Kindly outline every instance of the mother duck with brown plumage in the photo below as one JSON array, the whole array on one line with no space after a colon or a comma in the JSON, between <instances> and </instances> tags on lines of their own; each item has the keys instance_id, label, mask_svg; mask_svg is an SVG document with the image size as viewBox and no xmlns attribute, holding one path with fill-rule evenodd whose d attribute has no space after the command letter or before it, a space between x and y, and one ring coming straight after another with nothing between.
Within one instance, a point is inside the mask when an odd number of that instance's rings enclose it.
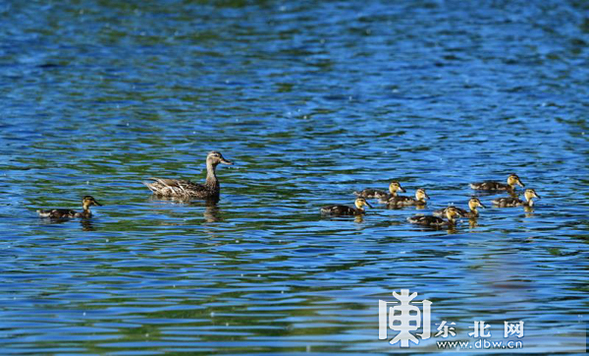
<instances>
[{"instance_id":1,"label":"mother duck with brown plumage","mask_svg":"<svg viewBox=\"0 0 589 356\"><path fill-rule=\"evenodd\" d=\"M143 182L155 195L166 197L206 199L218 199L220 194L220 185L216 175L216 168L218 164L232 165L232 162L224 158L220 152L216 151L212 151L208 153L206 160L207 174L206 179L204 184L199 184L187 180L158 178L149 178L154 182Z\"/></svg>"}]
</instances>

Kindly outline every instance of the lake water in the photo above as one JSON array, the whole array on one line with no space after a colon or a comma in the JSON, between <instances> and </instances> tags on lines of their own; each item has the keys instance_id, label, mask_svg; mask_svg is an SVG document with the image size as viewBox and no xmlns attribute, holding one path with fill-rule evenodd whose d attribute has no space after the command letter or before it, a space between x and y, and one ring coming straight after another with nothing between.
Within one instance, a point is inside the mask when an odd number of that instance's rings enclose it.
<instances>
[{"instance_id":1,"label":"lake water","mask_svg":"<svg viewBox=\"0 0 589 356\"><path fill-rule=\"evenodd\" d=\"M432 337L409 349L414 352L436 351L436 340L477 341L469 336L475 321L485 321L494 340L503 340L504 321L525 323L524 352L585 351L589 282L589 123L589 5L583 1L501 2L416 1L391 4L375 1L327 2L207 2L166 1L155 3L80 0L67 2L0 2L0 148L0 232L0 344L4 354L79 354L142 355L170 352L198 354L325 353L385 354L401 348L378 338L378 300L395 301L391 293L406 289L419 294L414 301L431 300ZM453 203L463 207L473 193L467 183L491 179L503 181L513 171L542 197L532 213L520 208L492 208L493 195L480 197L486 206L475 226L463 220L454 231L420 229L407 223L405 218ZM154 198L141 182L152 176L204 181L206 152L216 149L236 165L218 167L222 200L213 206L197 201L186 203ZM363 219L320 217L319 207L331 203L353 204L352 191L368 187L385 189L392 179L399 180L410 195L423 186L431 198L426 209L389 210L375 201ZM105 206L93 208L94 218L57 223L38 218L36 208L78 208L83 195L92 195ZM453 322L457 336L446 339L434 336L442 321Z\"/></svg>"}]
</instances>

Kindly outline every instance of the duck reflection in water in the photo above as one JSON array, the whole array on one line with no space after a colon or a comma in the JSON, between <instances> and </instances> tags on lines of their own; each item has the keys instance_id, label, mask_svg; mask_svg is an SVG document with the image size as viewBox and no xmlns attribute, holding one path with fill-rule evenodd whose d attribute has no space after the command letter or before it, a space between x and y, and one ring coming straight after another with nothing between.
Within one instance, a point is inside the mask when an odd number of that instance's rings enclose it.
<instances>
[{"instance_id":1,"label":"duck reflection in water","mask_svg":"<svg viewBox=\"0 0 589 356\"><path fill-rule=\"evenodd\" d=\"M528 218L532 218L534 215L534 210L533 206L524 206L525 217Z\"/></svg>"},{"instance_id":2,"label":"duck reflection in water","mask_svg":"<svg viewBox=\"0 0 589 356\"><path fill-rule=\"evenodd\" d=\"M208 199L200 200L195 200L194 198L184 197L168 197L152 195L148 199L148 201L153 202L166 203L190 206L196 206L200 207L204 206L205 208L203 215L206 222L219 222L224 220L221 217L221 212L217 204L219 201L218 197L213 197Z\"/></svg>"},{"instance_id":3,"label":"duck reflection in water","mask_svg":"<svg viewBox=\"0 0 589 356\"><path fill-rule=\"evenodd\" d=\"M221 217L220 212L221 212L217 205L217 202L216 202L212 200L210 201L206 201L204 214L203 214L206 221L207 222L211 223L212 222L220 222L224 220Z\"/></svg>"},{"instance_id":4,"label":"duck reflection in water","mask_svg":"<svg viewBox=\"0 0 589 356\"><path fill-rule=\"evenodd\" d=\"M89 218L82 218L78 221L83 231L96 231L96 229L94 225L93 220ZM73 221L70 219L46 219L45 223L49 225L64 224L68 223Z\"/></svg>"},{"instance_id":5,"label":"duck reflection in water","mask_svg":"<svg viewBox=\"0 0 589 356\"><path fill-rule=\"evenodd\" d=\"M81 226L83 231L94 231L96 230L92 221L93 220L87 219L82 219L80 220L80 224Z\"/></svg>"}]
</instances>

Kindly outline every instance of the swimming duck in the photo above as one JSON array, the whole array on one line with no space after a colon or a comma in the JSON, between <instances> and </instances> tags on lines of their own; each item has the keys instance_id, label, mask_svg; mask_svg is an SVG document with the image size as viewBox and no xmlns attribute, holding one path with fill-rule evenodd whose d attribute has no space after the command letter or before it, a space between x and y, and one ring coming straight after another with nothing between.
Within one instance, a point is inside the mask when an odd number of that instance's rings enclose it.
<instances>
[{"instance_id":1,"label":"swimming duck","mask_svg":"<svg viewBox=\"0 0 589 356\"><path fill-rule=\"evenodd\" d=\"M540 196L536 193L534 189L526 189L524 193L525 201L523 201L516 197L510 197L498 198L492 201L495 206L502 207L515 207L517 206L532 207L534 203L532 198L536 198L540 199Z\"/></svg>"},{"instance_id":2,"label":"swimming duck","mask_svg":"<svg viewBox=\"0 0 589 356\"><path fill-rule=\"evenodd\" d=\"M382 190L372 189L368 188L361 191L356 191L353 193L357 196L363 197L367 199L373 198L383 200L387 200L397 195L397 191L406 192L406 190L402 187L398 181L392 181L389 185L389 194Z\"/></svg>"},{"instance_id":3,"label":"swimming duck","mask_svg":"<svg viewBox=\"0 0 589 356\"><path fill-rule=\"evenodd\" d=\"M207 174L204 185L185 180L158 178L148 178L155 182L142 182L156 195L167 197L194 198L204 199L213 198L218 198L220 193L220 185L216 175L216 168L219 163L230 165L234 163L224 158L220 152L212 151L208 153L206 160Z\"/></svg>"},{"instance_id":4,"label":"swimming duck","mask_svg":"<svg viewBox=\"0 0 589 356\"><path fill-rule=\"evenodd\" d=\"M85 196L82 201L83 207L83 212L76 212L75 210L65 209L40 210L36 210L40 217L55 219L61 219L84 218L89 218L93 215L90 210L90 206L94 205L103 206L91 196Z\"/></svg>"},{"instance_id":5,"label":"swimming duck","mask_svg":"<svg viewBox=\"0 0 589 356\"><path fill-rule=\"evenodd\" d=\"M468 218L475 218L479 216L477 208L478 207L486 208L482 203L477 197L473 197L469 200L468 204L470 211L456 207L455 208L458 214L458 216ZM434 216L442 217L446 215L446 211L450 208L443 208L445 209L440 209L433 212Z\"/></svg>"},{"instance_id":6,"label":"swimming duck","mask_svg":"<svg viewBox=\"0 0 589 356\"><path fill-rule=\"evenodd\" d=\"M500 191L504 191L515 192L515 186L516 184L523 188L525 186L518 176L512 173L508 176L507 181L507 185L496 181L487 181L476 183L471 183L470 187L475 190Z\"/></svg>"},{"instance_id":7,"label":"swimming duck","mask_svg":"<svg viewBox=\"0 0 589 356\"><path fill-rule=\"evenodd\" d=\"M411 217L407 219L410 223L424 226L435 227L441 227L446 226L451 227L455 226L458 215L458 212L455 206L451 206L445 209L445 215L448 220L447 221L439 217L433 216L428 216L418 215Z\"/></svg>"},{"instance_id":8,"label":"swimming duck","mask_svg":"<svg viewBox=\"0 0 589 356\"><path fill-rule=\"evenodd\" d=\"M367 202L365 198L361 197L357 197L355 201L355 208L344 205L333 205L325 206L321 208L321 214L338 215L360 215L365 214L364 206L366 205L372 208L372 206Z\"/></svg>"},{"instance_id":9,"label":"swimming duck","mask_svg":"<svg viewBox=\"0 0 589 356\"><path fill-rule=\"evenodd\" d=\"M410 197L406 196L394 196L389 199L385 203L391 206L397 207L404 206L422 206L427 204L426 199L430 198L426 192L423 188L416 189L415 198Z\"/></svg>"}]
</instances>

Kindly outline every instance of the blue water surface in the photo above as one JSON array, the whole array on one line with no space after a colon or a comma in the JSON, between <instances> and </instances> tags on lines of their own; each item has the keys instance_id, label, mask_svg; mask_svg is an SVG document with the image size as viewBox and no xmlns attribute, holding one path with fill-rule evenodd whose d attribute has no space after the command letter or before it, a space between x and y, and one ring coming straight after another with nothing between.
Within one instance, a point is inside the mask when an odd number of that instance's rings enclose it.
<instances>
[{"instance_id":1,"label":"blue water surface","mask_svg":"<svg viewBox=\"0 0 589 356\"><path fill-rule=\"evenodd\" d=\"M279 2L259 1L9 1L0 3L0 189L0 343L3 354L104 354L108 355L314 353L385 354L401 349L378 338L378 299L394 301L391 292L407 289L432 302L432 337L409 349L413 352L437 352L435 329L443 321L454 322L457 335L449 340L477 341L469 337L474 321L486 321L495 340L503 340L504 322L525 321L524 352L581 352L585 350L589 270L589 124L589 4L582 1L416 1L391 3L382 1ZM453 204L464 207L473 192L468 183L490 179L504 181L512 171L541 196L533 209L492 207L491 200L501 195L481 195L485 208L475 224L464 219L455 229L426 230L410 225L405 219ZM218 167L222 199L215 205L153 198L141 182L152 176L204 181L206 153L214 148L237 164ZM426 209L389 209L375 201L363 218L325 218L318 209L329 203L353 204L353 191L368 187L385 189L391 180L399 180L411 196L421 186L431 197ZM93 195L103 206L93 208L93 219L55 222L37 217L37 208L78 208L83 195Z\"/></svg>"}]
</instances>

